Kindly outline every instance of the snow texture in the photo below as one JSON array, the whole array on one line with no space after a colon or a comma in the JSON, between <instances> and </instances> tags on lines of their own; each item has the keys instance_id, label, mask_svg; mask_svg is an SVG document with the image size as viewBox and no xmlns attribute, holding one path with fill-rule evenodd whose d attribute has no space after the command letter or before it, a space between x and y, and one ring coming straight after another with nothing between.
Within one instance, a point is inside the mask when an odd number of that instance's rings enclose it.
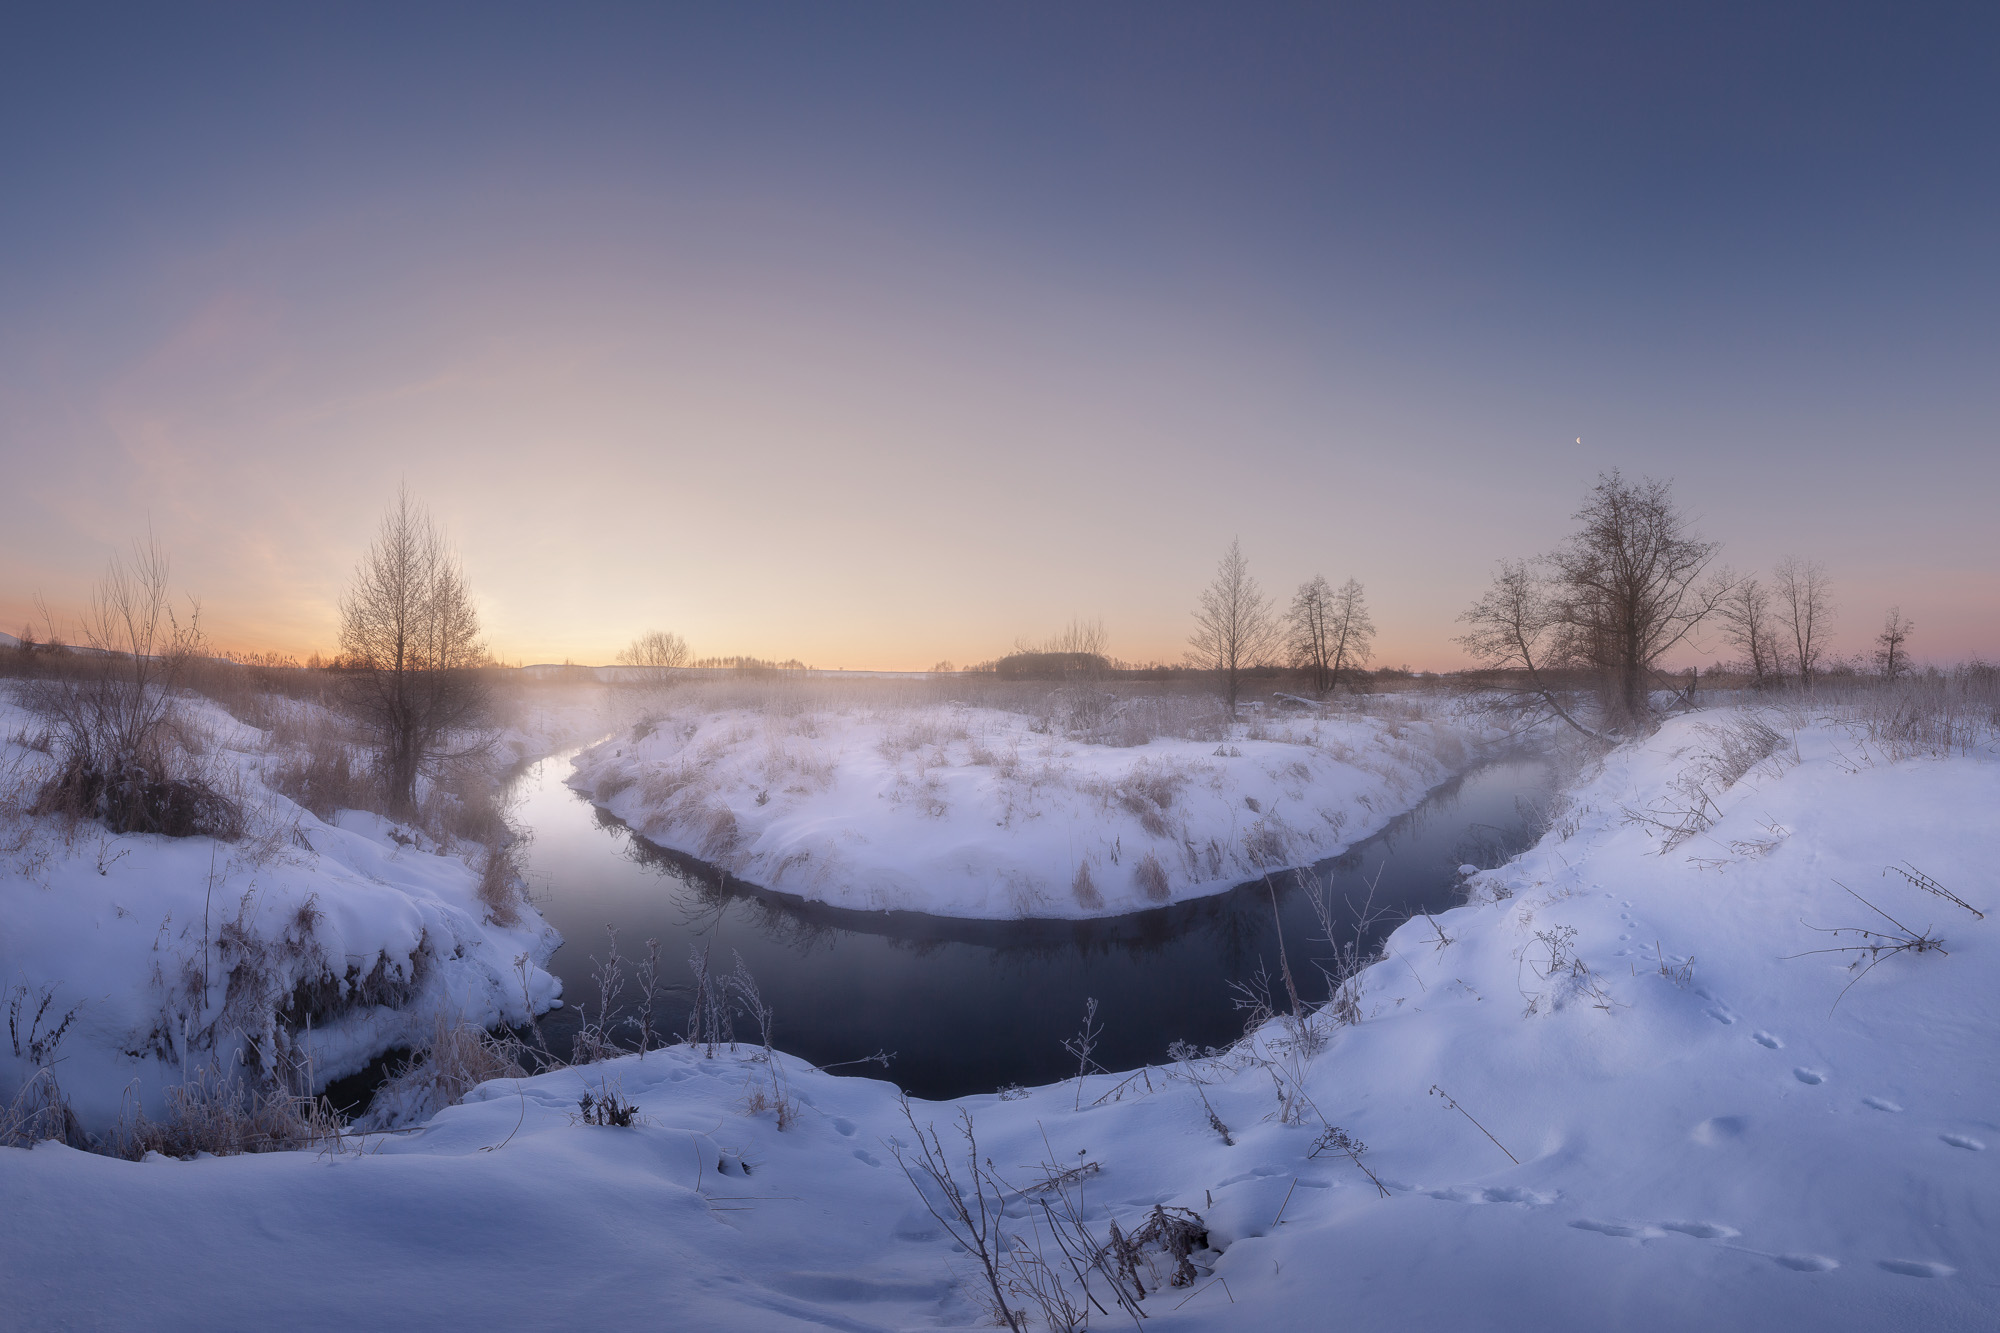
<instances>
[{"instance_id":1,"label":"snow texture","mask_svg":"<svg viewBox=\"0 0 2000 1333\"><path fill-rule=\"evenodd\" d=\"M911 1108L946 1137L961 1108L973 1115L981 1153L1018 1181L1044 1161L1100 1164L1081 1189L1093 1226L1133 1225L1158 1203L1199 1211L1211 1235L1192 1288L1147 1288L1148 1329L1989 1329L1999 1324L2000 1063L1993 857L2000 765L1991 754L1885 764L1838 726L1809 725L1746 769L1727 761L1729 716L1682 718L1587 773L1537 849L1474 878L1467 905L1395 932L1383 961L1362 975L1356 1024L1316 1019L1327 1046L1307 1061L1276 1021L1229 1054L1127 1074L1067 1085ZM749 1046L714 1058L684 1047L484 1087L413 1136L369 1139L366 1151L127 1164L49 1144L0 1152L0 1279L17 1326L113 1328L661 1326L751 1331L991 1326L973 1297L975 1264L946 1240L892 1159L911 1137L890 1084L821 1074L780 1057L802 1112L789 1130L746 1107L767 1072ZM1863 977L1812 928L1881 924L1842 884L1950 950L1891 955ZM610 1087L641 1108L631 1129L579 1124L578 1097ZM1363 1141L1386 1198L1346 1156L1311 1155L1323 1118ZM1989 915L1984 921L1882 869L1907 859ZM1663 834L1699 785L1714 822L1678 840ZM1317 1113L1282 1124L1275 1089L1302 1078ZM1030 1235L1036 1210L1014 1199L1006 1227Z\"/></svg>"},{"instance_id":2,"label":"snow texture","mask_svg":"<svg viewBox=\"0 0 2000 1333\"><path fill-rule=\"evenodd\" d=\"M1082 918L1119 915L1223 891L1266 873L1332 856L1377 830L1466 762L1477 733L1468 721L1345 713L1280 717L1220 728L1206 740L1154 738L1132 746L1069 739L1045 718L987 707L950 705L899 709L827 708L786 715L752 708L685 709L643 722L579 755L571 784L655 844L700 857L760 887L849 909L917 911L965 919Z\"/></svg>"},{"instance_id":3,"label":"snow texture","mask_svg":"<svg viewBox=\"0 0 2000 1333\"><path fill-rule=\"evenodd\" d=\"M265 784L266 736L203 700L184 704L211 776L249 809L249 834L240 841L111 834L96 823L0 813L0 1000L23 996L22 1028L47 994L50 1021L75 1006L77 1018L60 1046L57 1076L86 1130L109 1131L135 1097L151 1117L163 1113L163 1089L214 1056L225 1066L244 1056L308 1062L316 1084L357 1072L385 1051L412 1045L442 1013L486 1026L518 1022L557 1003L561 985L541 967L560 941L529 906L510 924L495 923L477 896L476 849L443 849L420 831L354 810L325 823ZM33 745L36 723L0 689L0 810L24 803L54 761ZM9 1098L34 1066L10 1045L0 1047L0 1090Z\"/></svg>"}]
</instances>

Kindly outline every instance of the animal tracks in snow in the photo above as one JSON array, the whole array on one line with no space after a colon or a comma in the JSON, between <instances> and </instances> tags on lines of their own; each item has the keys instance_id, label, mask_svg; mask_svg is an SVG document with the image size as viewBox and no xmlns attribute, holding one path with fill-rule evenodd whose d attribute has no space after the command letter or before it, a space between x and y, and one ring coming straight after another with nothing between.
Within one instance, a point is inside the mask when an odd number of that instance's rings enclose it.
<instances>
[{"instance_id":1,"label":"animal tracks in snow","mask_svg":"<svg viewBox=\"0 0 2000 1333\"><path fill-rule=\"evenodd\" d=\"M1665 1221L1656 1223L1624 1222L1586 1218L1570 1221L1570 1227L1616 1238L1644 1241L1661 1238L1671 1232L1702 1240L1729 1241L1741 1234L1736 1228L1714 1221ZM1770 1254L1740 1246L1725 1246L1768 1258L1778 1266L1800 1273L1823 1273L1840 1267L1839 1259L1816 1253L1790 1253ZM1898 1258L1882 1258L1875 1261L1878 1268L1891 1273L1918 1278L1946 1278L1956 1275L1955 1267L1940 1262Z\"/></svg>"},{"instance_id":2,"label":"animal tracks in snow","mask_svg":"<svg viewBox=\"0 0 2000 1333\"><path fill-rule=\"evenodd\" d=\"M1612 1222L1592 1219L1577 1219L1568 1224L1573 1228L1590 1231L1618 1238L1650 1239L1662 1237L1666 1234L1661 1228L1645 1224Z\"/></svg>"},{"instance_id":3,"label":"animal tracks in snow","mask_svg":"<svg viewBox=\"0 0 2000 1333\"><path fill-rule=\"evenodd\" d=\"M1521 1187L1491 1187L1458 1186L1424 1191L1430 1197L1445 1201L1461 1203L1491 1203L1516 1204L1534 1207L1546 1206L1556 1201L1557 1196Z\"/></svg>"},{"instance_id":4,"label":"animal tracks in snow","mask_svg":"<svg viewBox=\"0 0 2000 1333\"><path fill-rule=\"evenodd\" d=\"M1796 1067L1793 1071L1794 1077L1801 1083L1813 1086L1821 1085L1825 1080L1825 1075L1819 1071L1804 1067Z\"/></svg>"},{"instance_id":5,"label":"animal tracks in snow","mask_svg":"<svg viewBox=\"0 0 2000 1333\"><path fill-rule=\"evenodd\" d=\"M1737 1229L1720 1223L1705 1221L1670 1221L1659 1224L1666 1230L1676 1232L1698 1239L1726 1239L1735 1237L1741 1234Z\"/></svg>"},{"instance_id":6,"label":"animal tracks in snow","mask_svg":"<svg viewBox=\"0 0 2000 1333\"><path fill-rule=\"evenodd\" d=\"M1776 1050L1783 1049L1784 1044L1782 1040L1767 1031L1759 1030L1753 1033L1753 1039L1760 1045L1767 1049Z\"/></svg>"},{"instance_id":7,"label":"animal tracks in snow","mask_svg":"<svg viewBox=\"0 0 2000 1333\"><path fill-rule=\"evenodd\" d=\"M1870 1096L1863 1099L1864 1104L1879 1111L1894 1113L1900 1112L1904 1109L1900 1104L1888 1099L1876 1096Z\"/></svg>"},{"instance_id":8,"label":"animal tracks in snow","mask_svg":"<svg viewBox=\"0 0 2000 1333\"><path fill-rule=\"evenodd\" d=\"M1703 1121L1696 1125L1691 1135L1694 1141L1705 1146L1715 1146L1743 1137L1748 1127L1748 1118L1741 1116L1718 1116Z\"/></svg>"},{"instance_id":9,"label":"animal tracks in snow","mask_svg":"<svg viewBox=\"0 0 2000 1333\"><path fill-rule=\"evenodd\" d=\"M1940 1140L1951 1146L1971 1151L1983 1151L1986 1146L1983 1141L1969 1136L1951 1133L1939 1134Z\"/></svg>"},{"instance_id":10,"label":"animal tracks in snow","mask_svg":"<svg viewBox=\"0 0 2000 1333\"><path fill-rule=\"evenodd\" d=\"M1591 1231L1618 1238L1659 1239L1671 1232L1702 1240L1718 1240L1734 1238L1741 1234L1738 1229L1719 1222L1692 1220L1663 1221L1656 1224L1606 1221L1586 1218L1572 1221L1569 1225L1576 1229Z\"/></svg>"},{"instance_id":11,"label":"animal tracks in snow","mask_svg":"<svg viewBox=\"0 0 2000 1333\"><path fill-rule=\"evenodd\" d=\"M1952 1276L1957 1271L1952 1266L1935 1262L1900 1259L1882 1259L1877 1261L1879 1267L1889 1272L1911 1277L1930 1278L1940 1278Z\"/></svg>"},{"instance_id":12,"label":"animal tracks in snow","mask_svg":"<svg viewBox=\"0 0 2000 1333\"><path fill-rule=\"evenodd\" d=\"M1704 1010L1705 1014L1723 1025L1734 1025L1737 1020L1736 1016L1724 1002L1719 999L1706 987L1697 987L1694 992L1697 997L1710 1003L1710 1007Z\"/></svg>"}]
</instances>

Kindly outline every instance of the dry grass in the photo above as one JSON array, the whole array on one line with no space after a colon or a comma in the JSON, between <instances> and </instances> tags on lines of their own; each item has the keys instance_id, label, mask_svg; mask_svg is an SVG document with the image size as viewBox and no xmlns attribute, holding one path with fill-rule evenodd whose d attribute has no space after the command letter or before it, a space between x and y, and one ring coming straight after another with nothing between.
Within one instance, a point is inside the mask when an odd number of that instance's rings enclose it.
<instances>
[{"instance_id":1,"label":"dry grass","mask_svg":"<svg viewBox=\"0 0 2000 1333\"><path fill-rule=\"evenodd\" d=\"M268 784L322 820L329 820L341 809L373 809L382 804L379 788L369 770L365 753L350 730L335 714L320 708L293 706L274 710L266 718L275 760L264 769Z\"/></svg>"},{"instance_id":2,"label":"dry grass","mask_svg":"<svg viewBox=\"0 0 2000 1333\"><path fill-rule=\"evenodd\" d=\"M0 1147L30 1147L39 1142L53 1140L71 1147L88 1150L95 1146L76 1118L56 1079L53 1069L43 1066L32 1073L9 1103L0 1106Z\"/></svg>"},{"instance_id":3,"label":"dry grass","mask_svg":"<svg viewBox=\"0 0 2000 1333\"><path fill-rule=\"evenodd\" d=\"M461 1017L439 1013L420 1051L376 1091L365 1123L374 1128L388 1128L425 1121L444 1108L455 1104L476 1086L495 1079L526 1077L521 1044L509 1036L498 1036Z\"/></svg>"},{"instance_id":4,"label":"dry grass","mask_svg":"<svg viewBox=\"0 0 2000 1333\"><path fill-rule=\"evenodd\" d=\"M1103 897L1095 885L1087 862L1078 862L1071 887L1074 898L1078 904L1088 910L1100 910L1104 904Z\"/></svg>"},{"instance_id":5,"label":"dry grass","mask_svg":"<svg viewBox=\"0 0 2000 1333\"><path fill-rule=\"evenodd\" d=\"M521 908L527 903L521 840L512 839L488 845L481 866L477 895L491 922L501 926L513 926L521 920Z\"/></svg>"},{"instance_id":6,"label":"dry grass","mask_svg":"<svg viewBox=\"0 0 2000 1333\"><path fill-rule=\"evenodd\" d=\"M323 1102L272 1086L260 1086L227 1074L213 1061L166 1090L166 1120L154 1121L140 1108L118 1125L109 1148L114 1155L136 1160L149 1152L189 1159L202 1152L218 1156L307 1148L341 1141L342 1127Z\"/></svg>"}]
</instances>

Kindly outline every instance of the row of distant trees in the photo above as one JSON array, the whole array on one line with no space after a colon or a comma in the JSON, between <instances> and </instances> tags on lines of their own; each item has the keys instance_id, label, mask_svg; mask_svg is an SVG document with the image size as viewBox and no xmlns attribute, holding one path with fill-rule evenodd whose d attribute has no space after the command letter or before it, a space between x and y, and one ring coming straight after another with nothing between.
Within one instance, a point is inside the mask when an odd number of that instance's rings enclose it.
<instances>
[{"instance_id":1,"label":"row of distant trees","mask_svg":"<svg viewBox=\"0 0 2000 1333\"><path fill-rule=\"evenodd\" d=\"M1333 689L1344 672L1367 663L1376 629L1369 612L1361 583L1351 578L1336 590L1322 574L1302 582L1287 610L1280 614L1250 572L1238 538L1233 540L1218 563L1215 579L1200 593L1187 655L1188 665L1214 673L1231 716L1235 714L1246 674L1282 658L1309 673L1313 689L1322 696Z\"/></svg>"},{"instance_id":2,"label":"row of distant trees","mask_svg":"<svg viewBox=\"0 0 2000 1333\"><path fill-rule=\"evenodd\" d=\"M1615 471L1601 476L1574 517L1579 525L1563 544L1536 559L1503 561L1490 587L1461 618L1470 628L1457 640L1487 667L1518 673L1548 712L1590 735L1631 733L1652 718L1662 658L1688 645L1703 625L1713 625L1744 657L1754 684L1764 686L1789 677L1810 688L1827 664L1834 609L1831 580L1820 563L1791 557L1778 564L1770 584L1714 564L1721 544L1699 538L1663 480L1629 481ZM1891 679L1907 672L1911 624L1893 607L1877 640L1876 665ZM1596 725L1578 716L1565 677L1580 674L1596 683Z\"/></svg>"},{"instance_id":3,"label":"row of distant trees","mask_svg":"<svg viewBox=\"0 0 2000 1333\"><path fill-rule=\"evenodd\" d=\"M1742 666L1759 688L1789 678L1809 684L1828 667L1830 632L1836 610L1830 580L1822 564L1791 557L1779 563L1768 586L1754 575L1740 578L1724 573L1730 586L1716 610L1724 640L1743 654ZM1910 667L1908 643L1916 627L1897 607L1890 607L1875 640L1870 662L1883 677L1893 680L1907 673Z\"/></svg>"},{"instance_id":4,"label":"row of distant trees","mask_svg":"<svg viewBox=\"0 0 2000 1333\"><path fill-rule=\"evenodd\" d=\"M1490 587L1463 616L1462 643L1483 665L1518 675L1550 714L1591 735L1627 734L1652 716L1661 660L1710 624L1738 651L1755 686L1792 678L1808 687L1827 668L1835 602L1826 569L1817 562L1788 557L1767 582L1714 564L1720 545L1697 536L1664 481L1628 481L1613 470L1588 493L1566 542L1538 558L1503 561ZM479 668L490 663L462 565L430 514L403 489L341 599L340 657L333 662L346 708L374 741L379 776L391 809L413 810L421 774L476 752L490 697ZM190 662L206 653L196 605L178 619L167 600L167 559L151 544L111 566L83 622L83 639L101 666L42 692L42 706L68 739L65 772L78 802L98 805L179 799L140 788L157 772L170 695ZM1306 673L1311 688L1323 696L1369 660L1376 631L1361 583L1351 578L1336 588L1321 574L1304 581L1281 612L1252 577L1239 540L1232 540L1195 609L1186 665L1210 673L1233 716L1248 675L1281 662ZM1108 638L1100 620L1076 620L1044 642L1020 644L1008 659L1023 674L1071 674L1108 665ZM680 635L655 629L637 638L617 659L647 682L664 685L688 666L747 666L751 659L694 659ZM1892 607L1876 640L1875 665L1889 679L1906 673L1912 624ZM1595 718L1579 716L1574 685L1579 675L1595 683ZM47 616L47 644L60 645L53 619ZM21 651L36 653L36 636L27 632Z\"/></svg>"}]
</instances>

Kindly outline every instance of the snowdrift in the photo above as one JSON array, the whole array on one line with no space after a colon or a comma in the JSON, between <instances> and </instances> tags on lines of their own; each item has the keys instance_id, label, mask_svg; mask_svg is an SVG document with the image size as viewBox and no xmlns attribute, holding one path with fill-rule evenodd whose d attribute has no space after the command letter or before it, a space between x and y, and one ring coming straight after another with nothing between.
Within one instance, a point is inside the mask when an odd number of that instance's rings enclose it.
<instances>
[{"instance_id":1,"label":"snowdrift","mask_svg":"<svg viewBox=\"0 0 2000 1333\"><path fill-rule=\"evenodd\" d=\"M560 984L540 967L560 942L529 906L500 923L479 898L476 868L419 832L355 810L323 822L267 785L265 736L206 701L188 700L185 713L209 773L248 810L250 833L240 841L111 834L95 823L22 812L52 759L37 747L37 725L0 691L0 780L9 795L0 823L0 985L17 1013L15 1041L0 1049L0 1090L11 1096L36 1065L27 1044L76 1011L58 1051L57 1077L86 1130L101 1134L138 1107L158 1117L164 1088L211 1061L307 1069L315 1085L359 1071L382 1052L416 1043L442 1014L481 1024L519 1023L556 1002Z\"/></svg>"},{"instance_id":2,"label":"snowdrift","mask_svg":"<svg viewBox=\"0 0 2000 1333\"><path fill-rule=\"evenodd\" d=\"M1216 727L1203 739L1156 737L1129 746L1073 739L1046 718L988 707L826 708L791 713L687 704L649 719L579 755L571 784L654 843L701 858L763 888L858 910L906 910L966 918L1083 918L1118 915L1226 890L1265 873L1333 855L1380 828L1468 761L1478 730L1466 721L1391 699L1385 716L1360 713L1279 717Z\"/></svg>"},{"instance_id":3,"label":"snowdrift","mask_svg":"<svg viewBox=\"0 0 2000 1333\"><path fill-rule=\"evenodd\" d=\"M1270 1021L1235 1048L1061 1086L910 1107L952 1147L956 1116L970 1114L981 1155L1022 1191L995 1200L1022 1255L1037 1242L1044 1163L1075 1169L1069 1190L1100 1237L1168 1205L1200 1213L1207 1231L1191 1286L1171 1287L1169 1264L1142 1263L1148 1328L1988 1329L2000 1322L1999 981L1992 882L2000 767L1992 751L1892 762L1853 728L1764 717L1775 742L1737 712L1687 717L1594 767L1537 849L1479 877L1466 906L1403 926L1360 981L1349 1016ZM298 1322L384 1327L568 1327L583 1307L599 1320L747 1331L989 1326L973 1259L953 1246L894 1160L915 1141L892 1086L777 1061L798 1115L785 1130L759 1094L772 1077L758 1049L680 1048L483 1087L414 1136L367 1140L366 1151L129 1164L46 1145L0 1152L0 1276L22 1323L187 1328ZM1875 909L1944 948L1855 955L1813 951L1867 941L1823 929L1891 930ZM579 1099L611 1092L638 1107L629 1129L583 1123ZM1905 863L1990 916L1983 918L1883 867Z\"/></svg>"}]
</instances>

